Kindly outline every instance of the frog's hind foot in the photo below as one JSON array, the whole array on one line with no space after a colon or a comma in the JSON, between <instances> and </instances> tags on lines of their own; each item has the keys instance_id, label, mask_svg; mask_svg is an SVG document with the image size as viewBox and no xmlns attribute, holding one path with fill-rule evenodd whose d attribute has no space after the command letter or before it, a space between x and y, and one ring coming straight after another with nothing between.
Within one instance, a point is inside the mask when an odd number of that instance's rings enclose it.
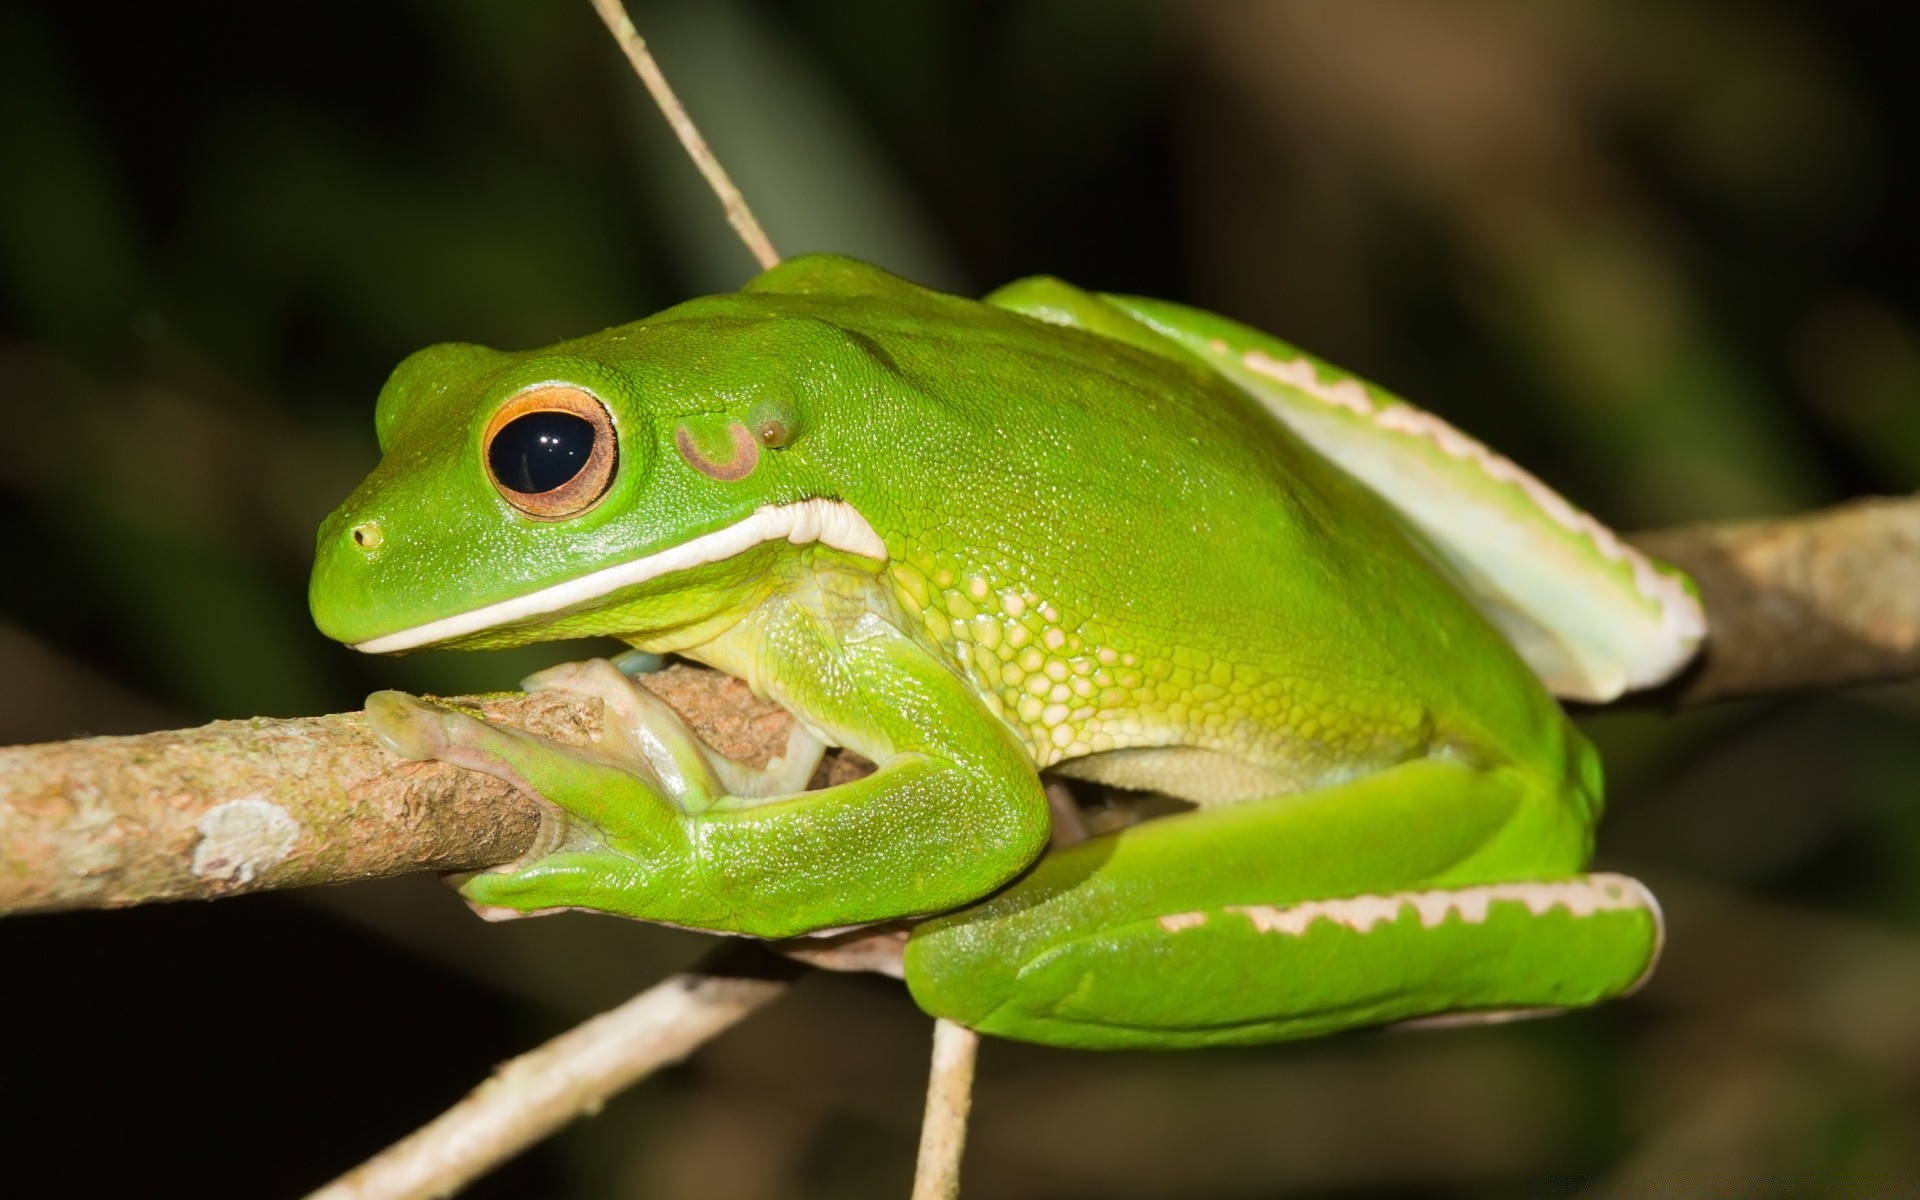
<instances>
[{"instance_id":1,"label":"frog's hind foot","mask_svg":"<svg viewBox=\"0 0 1920 1200\"><path fill-rule=\"evenodd\" d=\"M1631 992L1650 972L1662 939L1659 909L1645 887L1626 876L1578 873L1587 849L1584 828L1540 781L1524 772L1440 759L1410 762L1326 789L1168 816L1055 851L1011 887L969 908L918 925L908 945L905 975L918 1003L930 1012L999 1036L1084 1048L1161 1048L1269 1042L1437 1017L1484 1021L1520 1011L1577 1008Z\"/></svg>"},{"instance_id":2,"label":"frog's hind foot","mask_svg":"<svg viewBox=\"0 0 1920 1200\"><path fill-rule=\"evenodd\" d=\"M1260 1043L1323 1035L1368 1026L1416 1027L1490 1023L1556 1013L1631 993L1650 975L1662 941L1659 909L1645 887L1625 876L1597 874L1570 879L1443 888L1277 905L1231 905L1175 912L1069 939L1016 971L990 1011L949 1014L986 1032L1027 1040L1093 1048L1159 1048ZM1187 985L1169 990L1168 978Z\"/></svg>"}]
</instances>

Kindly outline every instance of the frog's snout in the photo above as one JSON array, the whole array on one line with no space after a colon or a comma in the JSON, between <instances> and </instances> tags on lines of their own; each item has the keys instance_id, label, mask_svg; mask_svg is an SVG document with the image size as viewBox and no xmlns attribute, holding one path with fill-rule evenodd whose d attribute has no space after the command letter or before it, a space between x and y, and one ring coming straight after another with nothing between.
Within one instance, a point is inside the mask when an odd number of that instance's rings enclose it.
<instances>
[{"instance_id":1,"label":"frog's snout","mask_svg":"<svg viewBox=\"0 0 1920 1200\"><path fill-rule=\"evenodd\" d=\"M317 540L314 566L309 588L310 611L322 632L332 639L352 644L382 630L375 579L386 552L395 548L386 522L362 511L356 514L348 507L327 519Z\"/></svg>"}]
</instances>

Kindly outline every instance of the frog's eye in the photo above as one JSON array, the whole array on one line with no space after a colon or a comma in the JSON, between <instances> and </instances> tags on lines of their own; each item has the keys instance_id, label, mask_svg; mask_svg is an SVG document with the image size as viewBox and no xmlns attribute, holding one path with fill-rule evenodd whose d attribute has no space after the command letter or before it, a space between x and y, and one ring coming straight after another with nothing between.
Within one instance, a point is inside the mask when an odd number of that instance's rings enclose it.
<instances>
[{"instance_id":1,"label":"frog's eye","mask_svg":"<svg viewBox=\"0 0 1920 1200\"><path fill-rule=\"evenodd\" d=\"M615 435L609 414L597 399L582 389L555 385L535 388L513 396L493 415L484 435L482 450L494 488L515 508L536 519L557 520L578 515L594 505L609 489L617 462Z\"/></svg>"}]
</instances>

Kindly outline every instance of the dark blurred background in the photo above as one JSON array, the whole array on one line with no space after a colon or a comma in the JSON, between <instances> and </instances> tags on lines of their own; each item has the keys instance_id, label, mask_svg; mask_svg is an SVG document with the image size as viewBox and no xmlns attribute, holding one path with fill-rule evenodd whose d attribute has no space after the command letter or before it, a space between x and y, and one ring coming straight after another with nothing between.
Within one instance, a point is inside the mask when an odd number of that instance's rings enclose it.
<instances>
[{"instance_id":1,"label":"dark blurred background","mask_svg":"<svg viewBox=\"0 0 1920 1200\"><path fill-rule=\"evenodd\" d=\"M648 0L633 14L782 250L851 252L930 284L975 293L1029 272L1202 304L1272 330L1421 401L1509 452L1622 528L1786 512L1920 486L1920 12L1904 2L1374 0L1160 4L1132 0ZM742 252L583 0L340 0L320 7L7 0L0 33L0 743L354 708L371 688L487 689L592 646L370 662L318 637L303 598L313 528L373 462L372 402L386 372L411 349L449 338L523 348L628 320L750 274ZM1550 1022L1156 1058L986 1046L967 1176L974 1197L1920 1195L1920 688L1909 686L1585 719L1611 765L1602 863L1648 877L1669 905L1673 937L1661 976L1632 1001ZM428 879L0 925L0 1169L8 1195L263 1197L300 1194L436 1113L500 1061L697 956L701 937L584 915L486 927ZM474 1189L484 1197L896 1197L909 1181L929 1027L886 981L815 977L775 1008Z\"/></svg>"}]
</instances>

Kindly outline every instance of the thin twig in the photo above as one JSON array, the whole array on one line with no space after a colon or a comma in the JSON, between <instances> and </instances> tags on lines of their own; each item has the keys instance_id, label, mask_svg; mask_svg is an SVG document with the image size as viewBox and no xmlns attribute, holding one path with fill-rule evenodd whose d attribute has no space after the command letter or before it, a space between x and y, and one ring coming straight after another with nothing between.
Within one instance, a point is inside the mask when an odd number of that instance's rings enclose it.
<instances>
[{"instance_id":1,"label":"thin twig","mask_svg":"<svg viewBox=\"0 0 1920 1200\"><path fill-rule=\"evenodd\" d=\"M979 1037L974 1031L940 1017L934 1022L932 1062L911 1200L956 1200L959 1194L960 1168L965 1142Z\"/></svg>"},{"instance_id":2,"label":"thin twig","mask_svg":"<svg viewBox=\"0 0 1920 1200\"><path fill-rule=\"evenodd\" d=\"M596 1111L612 1096L656 1070L676 1062L783 993L800 968L746 943L725 945L692 970L675 975L617 1007L500 1066L491 1077L431 1123L311 1195L307 1200L427 1200L447 1196L582 1114Z\"/></svg>"},{"instance_id":3,"label":"thin twig","mask_svg":"<svg viewBox=\"0 0 1920 1200\"><path fill-rule=\"evenodd\" d=\"M728 221L763 270L779 265L780 257L744 199L675 94L619 0L591 0L595 8L724 209Z\"/></svg>"}]
</instances>

